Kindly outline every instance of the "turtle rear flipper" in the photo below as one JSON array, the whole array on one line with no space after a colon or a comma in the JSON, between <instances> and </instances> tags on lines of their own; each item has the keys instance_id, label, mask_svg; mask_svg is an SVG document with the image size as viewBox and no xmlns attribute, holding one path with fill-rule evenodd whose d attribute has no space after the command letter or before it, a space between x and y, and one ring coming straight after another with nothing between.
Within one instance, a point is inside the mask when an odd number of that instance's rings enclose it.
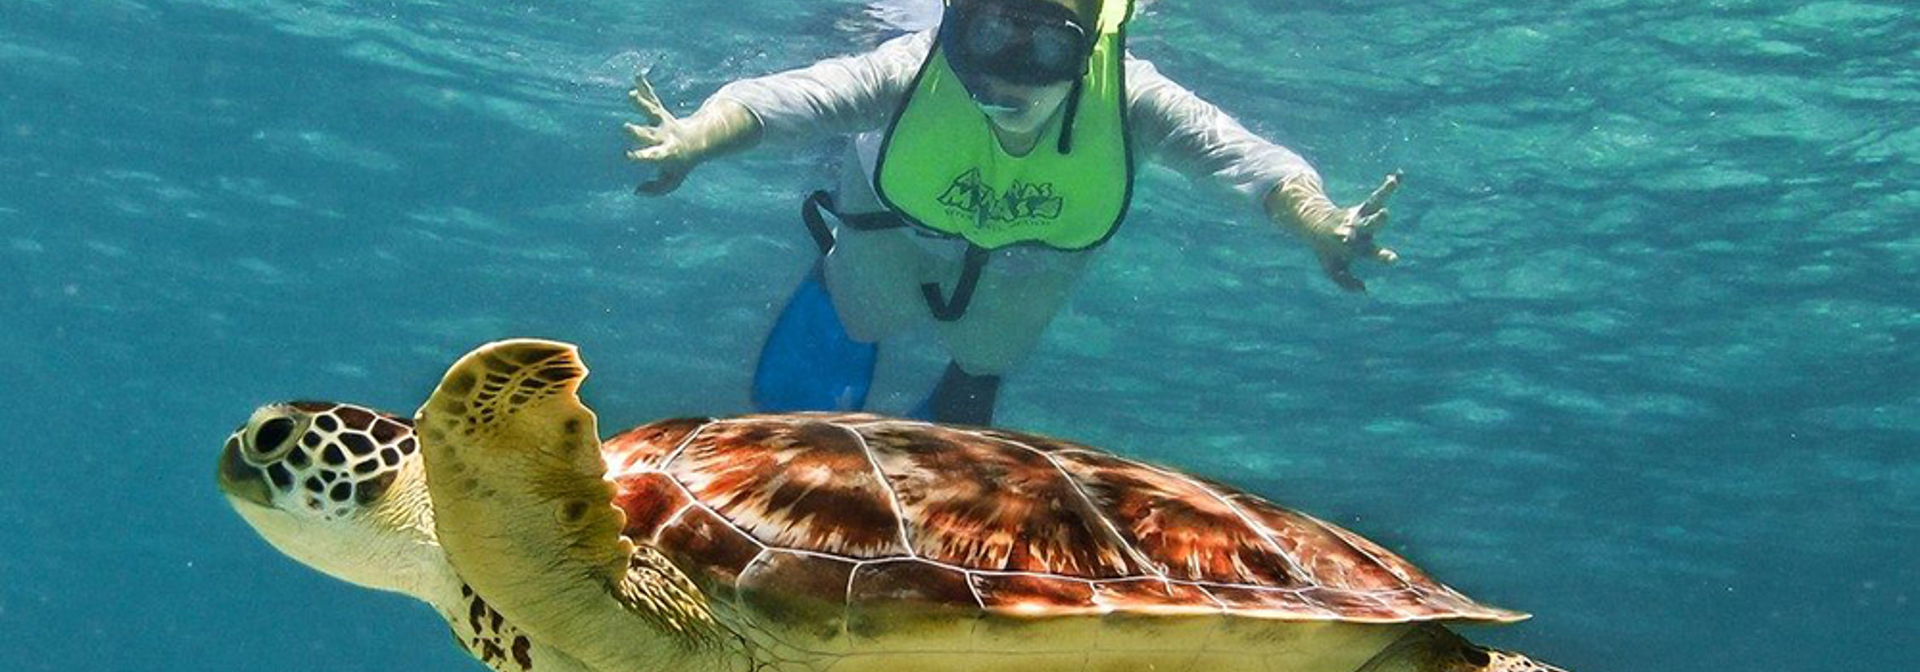
<instances>
[{"instance_id":1,"label":"turtle rear flipper","mask_svg":"<svg viewBox=\"0 0 1920 672\"><path fill-rule=\"evenodd\" d=\"M612 503L613 485L606 481L595 415L578 398L577 389L587 372L572 345L538 340L510 340L485 345L457 361L419 412L417 423L439 538L457 572L507 618L532 635L597 669L613 669L637 660L657 660L666 665L711 643L716 627L704 599L678 571L652 553L635 554L633 544L621 535L625 517ZM659 638L632 636L648 630L661 633Z\"/></svg>"},{"instance_id":2,"label":"turtle rear flipper","mask_svg":"<svg viewBox=\"0 0 1920 672\"><path fill-rule=\"evenodd\" d=\"M1567 672L1560 668L1541 663L1523 654L1482 647L1438 624L1428 624L1412 630L1361 667L1357 672Z\"/></svg>"}]
</instances>

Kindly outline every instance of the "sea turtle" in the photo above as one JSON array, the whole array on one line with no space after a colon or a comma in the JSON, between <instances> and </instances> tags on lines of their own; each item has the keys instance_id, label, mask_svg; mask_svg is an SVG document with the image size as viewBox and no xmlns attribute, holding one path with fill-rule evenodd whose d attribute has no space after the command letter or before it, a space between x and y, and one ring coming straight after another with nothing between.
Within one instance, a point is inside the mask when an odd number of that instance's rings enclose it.
<instances>
[{"instance_id":1,"label":"sea turtle","mask_svg":"<svg viewBox=\"0 0 1920 672\"><path fill-rule=\"evenodd\" d=\"M1359 535L1231 488L1064 441L993 429L942 426L864 414L792 414L661 421L600 441L595 416L575 394L586 373L572 345L514 339L486 345L456 362L413 421L353 405L307 402L262 407L225 443L218 482L240 514L285 554L348 582L414 595L444 614L461 645L498 672L875 671L1511 672L1556 670L1521 655L1472 645L1443 624L1508 624L1526 615L1476 603Z\"/></svg>"}]
</instances>

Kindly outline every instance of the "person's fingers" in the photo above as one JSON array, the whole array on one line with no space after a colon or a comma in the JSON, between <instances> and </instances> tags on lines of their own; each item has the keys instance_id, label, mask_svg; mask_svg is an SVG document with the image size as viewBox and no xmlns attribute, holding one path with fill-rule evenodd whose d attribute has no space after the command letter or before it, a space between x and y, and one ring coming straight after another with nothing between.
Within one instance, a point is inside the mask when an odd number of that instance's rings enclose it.
<instances>
[{"instance_id":1,"label":"person's fingers","mask_svg":"<svg viewBox=\"0 0 1920 672\"><path fill-rule=\"evenodd\" d=\"M1389 221L1389 210L1380 209L1370 214L1363 212L1358 214L1359 218L1353 227L1357 234L1368 236L1377 234L1384 229Z\"/></svg>"},{"instance_id":2,"label":"person's fingers","mask_svg":"<svg viewBox=\"0 0 1920 672\"><path fill-rule=\"evenodd\" d=\"M663 123L673 118L660 101L652 86L643 74L636 74L634 88L627 93L638 111L648 116L653 123Z\"/></svg>"},{"instance_id":3,"label":"person's fingers","mask_svg":"<svg viewBox=\"0 0 1920 672\"><path fill-rule=\"evenodd\" d=\"M669 118L664 108L657 101L649 98L639 90L629 90L629 98L636 110L642 114L648 123L657 124L663 123Z\"/></svg>"},{"instance_id":4,"label":"person's fingers","mask_svg":"<svg viewBox=\"0 0 1920 672\"><path fill-rule=\"evenodd\" d=\"M629 151L626 155L631 160L650 163L664 161L670 157L670 153L667 147L663 145L655 145L653 146Z\"/></svg>"},{"instance_id":5,"label":"person's fingers","mask_svg":"<svg viewBox=\"0 0 1920 672\"><path fill-rule=\"evenodd\" d=\"M1399 171L1387 175L1381 186L1376 189L1359 207L1358 214L1363 218L1370 216L1384 208L1386 202L1399 187L1402 175Z\"/></svg>"},{"instance_id":6,"label":"person's fingers","mask_svg":"<svg viewBox=\"0 0 1920 672\"><path fill-rule=\"evenodd\" d=\"M622 126L632 139L646 148L662 144L662 136L659 127L643 126L631 123L626 123Z\"/></svg>"}]
</instances>

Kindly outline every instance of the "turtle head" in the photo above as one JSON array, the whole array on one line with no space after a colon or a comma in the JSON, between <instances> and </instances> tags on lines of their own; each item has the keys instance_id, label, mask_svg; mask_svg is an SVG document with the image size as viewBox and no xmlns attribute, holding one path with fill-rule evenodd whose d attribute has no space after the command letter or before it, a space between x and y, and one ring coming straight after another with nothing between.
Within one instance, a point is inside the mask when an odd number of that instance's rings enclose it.
<instances>
[{"instance_id":1,"label":"turtle head","mask_svg":"<svg viewBox=\"0 0 1920 672\"><path fill-rule=\"evenodd\" d=\"M419 595L429 581L450 571L434 536L431 507L411 420L359 406L324 402L295 402L262 406L226 440L217 471L218 484L235 510L274 547L295 559L332 576L364 586Z\"/></svg>"}]
</instances>

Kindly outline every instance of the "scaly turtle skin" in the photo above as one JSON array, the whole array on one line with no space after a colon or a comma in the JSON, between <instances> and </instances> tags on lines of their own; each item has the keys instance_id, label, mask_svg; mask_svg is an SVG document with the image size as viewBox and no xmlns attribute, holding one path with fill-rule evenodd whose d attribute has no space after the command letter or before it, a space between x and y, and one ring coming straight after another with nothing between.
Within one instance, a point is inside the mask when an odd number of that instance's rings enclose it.
<instances>
[{"instance_id":1,"label":"scaly turtle skin","mask_svg":"<svg viewBox=\"0 0 1920 672\"><path fill-rule=\"evenodd\" d=\"M1014 432L939 426L867 415L808 414L659 421L600 442L594 415L575 396L585 371L571 345L521 339L487 345L457 362L419 413L419 453L391 464L322 429L337 408L308 404L264 408L229 441L220 480L238 509L281 550L349 581L412 593L440 608L467 649L497 670L810 670L842 672L921 670L1190 670L1202 672L1451 672L1553 670L1521 655L1476 647L1442 627L1442 623L1508 623L1526 615L1477 604L1357 534L1236 490L1078 445ZM411 531L411 556L374 561L346 549L392 546L393 527ZM291 456L305 451L304 465L338 465L338 477L297 472ZM402 573L428 578L382 584L379 577ZM385 416L365 425L394 436ZM391 471L377 492L361 485ZM395 453L415 438L394 438Z\"/></svg>"}]
</instances>

